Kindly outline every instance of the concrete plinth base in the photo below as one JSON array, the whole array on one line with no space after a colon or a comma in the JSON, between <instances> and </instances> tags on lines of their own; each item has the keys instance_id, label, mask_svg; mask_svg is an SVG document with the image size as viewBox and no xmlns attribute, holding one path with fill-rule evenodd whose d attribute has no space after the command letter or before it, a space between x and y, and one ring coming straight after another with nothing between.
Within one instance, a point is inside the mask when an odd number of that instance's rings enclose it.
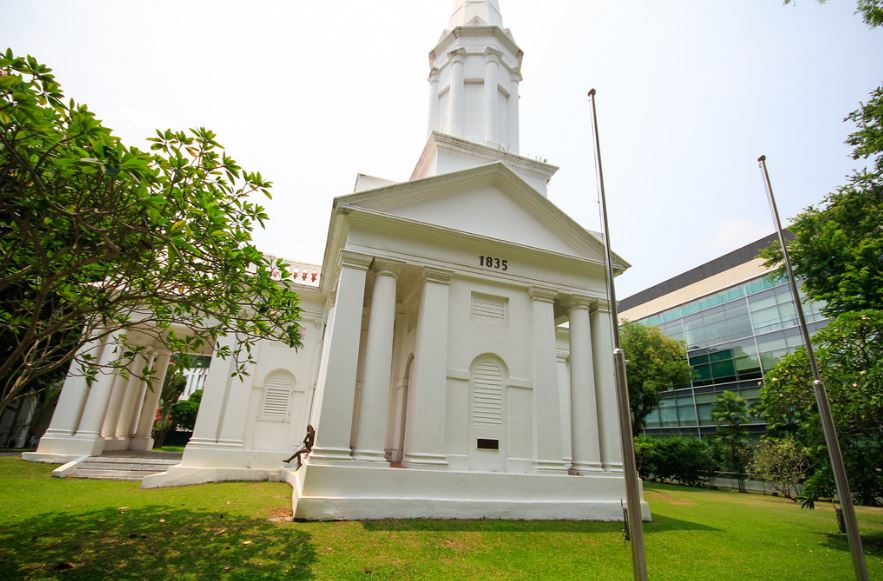
<instances>
[{"instance_id":1,"label":"concrete plinth base","mask_svg":"<svg viewBox=\"0 0 883 581\"><path fill-rule=\"evenodd\" d=\"M98 455L104 450L104 440L100 438L71 436L44 436L40 439L36 452L22 454L22 459L40 462L56 462L50 458L60 459L65 462L84 456Z\"/></svg>"},{"instance_id":2,"label":"concrete plinth base","mask_svg":"<svg viewBox=\"0 0 883 581\"><path fill-rule=\"evenodd\" d=\"M153 450L154 441L152 437L136 438L131 439L129 443L129 449L135 451L149 451Z\"/></svg>"},{"instance_id":3,"label":"concrete plinth base","mask_svg":"<svg viewBox=\"0 0 883 581\"><path fill-rule=\"evenodd\" d=\"M142 488L149 488L187 485L226 481L283 481L283 460L291 454L288 450L272 451L235 448L226 445L190 444L185 448L181 462L169 468L166 472L145 477L142 481Z\"/></svg>"},{"instance_id":4,"label":"concrete plinth base","mask_svg":"<svg viewBox=\"0 0 883 581\"><path fill-rule=\"evenodd\" d=\"M227 481L284 481L283 469L211 468L202 468L177 465L169 468L166 472L145 476L141 481L141 488L152 488L188 485Z\"/></svg>"},{"instance_id":5,"label":"concrete plinth base","mask_svg":"<svg viewBox=\"0 0 883 581\"><path fill-rule=\"evenodd\" d=\"M21 454L21 459L26 461L55 464L65 464L78 459L82 456L66 454L58 454L34 452L26 452Z\"/></svg>"},{"instance_id":6,"label":"concrete plinth base","mask_svg":"<svg viewBox=\"0 0 883 581\"><path fill-rule=\"evenodd\" d=\"M623 475L605 473L582 476L490 473L349 466L306 465L297 471L287 471L285 478L294 488L293 510L296 518L312 520L354 520L392 518L525 519L599 520L610 521L622 520L621 500L625 497ZM651 520L649 506L642 501L643 520Z\"/></svg>"}]
</instances>

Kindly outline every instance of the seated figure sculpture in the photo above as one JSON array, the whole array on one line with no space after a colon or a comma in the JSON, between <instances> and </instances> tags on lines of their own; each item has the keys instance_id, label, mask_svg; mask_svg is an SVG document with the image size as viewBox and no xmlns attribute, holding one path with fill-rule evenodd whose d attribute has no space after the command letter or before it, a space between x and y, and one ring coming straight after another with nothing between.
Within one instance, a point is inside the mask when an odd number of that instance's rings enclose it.
<instances>
[{"instance_id":1,"label":"seated figure sculpture","mask_svg":"<svg viewBox=\"0 0 883 581\"><path fill-rule=\"evenodd\" d=\"M312 425L307 425L307 433L303 441L303 446L283 462L288 463L297 457L297 463L295 470L299 469L303 463L303 455L308 455L312 448L315 440L315 430Z\"/></svg>"}]
</instances>

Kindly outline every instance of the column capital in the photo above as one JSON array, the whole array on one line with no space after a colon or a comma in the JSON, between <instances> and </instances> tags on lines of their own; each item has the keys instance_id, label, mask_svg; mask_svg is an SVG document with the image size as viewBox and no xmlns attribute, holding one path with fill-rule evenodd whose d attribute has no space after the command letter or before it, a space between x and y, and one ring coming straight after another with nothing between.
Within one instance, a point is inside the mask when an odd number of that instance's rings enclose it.
<instances>
[{"instance_id":1,"label":"column capital","mask_svg":"<svg viewBox=\"0 0 883 581\"><path fill-rule=\"evenodd\" d=\"M578 309L583 309L590 310L597 302L597 301L586 296L576 295L571 295L568 300L567 303L568 312Z\"/></svg>"},{"instance_id":2,"label":"column capital","mask_svg":"<svg viewBox=\"0 0 883 581\"><path fill-rule=\"evenodd\" d=\"M552 303L558 295L558 292L552 289L538 286L531 286L528 291L529 297L535 301Z\"/></svg>"},{"instance_id":3,"label":"column capital","mask_svg":"<svg viewBox=\"0 0 883 581\"><path fill-rule=\"evenodd\" d=\"M373 258L371 256L347 250L342 250L340 253L339 264L341 268L346 267L361 270L367 270L371 265Z\"/></svg>"},{"instance_id":4,"label":"column capital","mask_svg":"<svg viewBox=\"0 0 883 581\"><path fill-rule=\"evenodd\" d=\"M459 48L452 51L448 52L448 56L452 64L463 64L467 53L465 48Z\"/></svg>"},{"instance_id":5,"label":"column capital","mask_svg":"<svg viewBox=\"0 0 883 581\"><path fill-rule=\"evenodd\" d=\"M439 74L440 72L438 68L433 67L430 71L428 78L428 80L431 84L437 82L439 78Z\"/></svg>"},{"instance_id":6,"label":"column capital","mask_svg":"<svg viewBox=\"0 0 883 581\"><path fill-rule=\"evenodd\" d=\"M492 47L487 47L484 52L485 60L486 63L490 63L492 62L498 64L502 64L502 52Z\"/></svg>"},{"instance_id":7,"label":"column capital","mask_svg":"<svg viewBox=\"0 0 883 581\"><path fill-rule=\"evenodd\" d=\"M371 268L378 276L389 276L397 279L401 271L407 263L403 261L384 258L374 258Z\"/></svg>"},{"instance_id":8,"label":"column capital","mask_svg":"<svg viewBox=\"0 0 883 581\"><path fill-rule=\"evenodd\" d=\"M599 311L603 313L611 313L610 305L609 301L605 300L597 300L593 302L593 306L592 311Z\"/></svg>"},{"instance_id":9,"label":"column capital","mask_svg":"<svg viewBox=\"0 0 883 581\"><path fill-rule=\"evenodd\" d=\"M429 267L424 267L423 272L424 280L448 285L453 277L453 271L445 269Z\"/></svg>"}]
</instances>

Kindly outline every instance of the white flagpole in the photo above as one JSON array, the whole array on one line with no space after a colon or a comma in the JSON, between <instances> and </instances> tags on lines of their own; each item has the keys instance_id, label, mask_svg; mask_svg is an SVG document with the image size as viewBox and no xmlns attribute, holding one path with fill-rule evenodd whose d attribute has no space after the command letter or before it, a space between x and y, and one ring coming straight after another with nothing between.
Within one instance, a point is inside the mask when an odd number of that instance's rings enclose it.
<instances>
[{"instance_id":1,"label":"white flagpole","mask_svg":"<svg viewBox=\"0 0 883 581\"><path fill-rule=\"evenodd\" d=\"M622 444L624 479L626 488L627 530L631 544L634 578L639 581L647 581L647 576L642 517L634 448L627 381L625 356L621 347L613 273L613 265L606 205L606 198L602 167L595 97L596 89L591 89L588 94L591 101L596 167L598 176L603 225L603 235L606 263L608 297L612 323L614 345L613 354L619 416L620 433Z\"/></svg>"},{"instance_id":2,"label":"white flagpole","mask_svg":"<svg viewBox=\"0 0 883 581\"><path fill-rule=\"evenodd\" d=\"M781 248L786 272L800 327L803 341L814 378L813 386L837 490L846 526L856 580L865 581L869 579L863 554L860 533L854 508L835 426L825 386L821 380L790 259L784 237L783 231L766 164L766 155L761 155L758 159L771 211Z\"/></svg>"}]
</instances>

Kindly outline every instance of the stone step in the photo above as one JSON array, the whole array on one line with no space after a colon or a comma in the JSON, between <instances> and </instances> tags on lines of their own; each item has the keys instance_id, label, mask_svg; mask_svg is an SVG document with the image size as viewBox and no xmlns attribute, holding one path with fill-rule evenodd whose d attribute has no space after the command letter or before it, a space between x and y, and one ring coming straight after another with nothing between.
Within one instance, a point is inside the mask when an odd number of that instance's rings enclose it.
<instances>
[{"instance_id":1,"label":"stone step","mask_svg":"<svg viewBox=\"0 0 883 581\"><path fill-rule=\"evenodd\" d=\"M128 463L111 463L99 462L85 461L78 465L78 469L105 470L118 470L141 471L158 472L165 471L168 466L152 464Z\"/></svg>"},{"instance_id":2,"label":"stone step","mask_svg":"<svg viewBox=\"0 0 883 581\"><path fill-rule=\"evenodd\" d=\"M180 459L152 458L147 457L109 456L91 456L85 462L97 462L113 464L146 464L166 466L175 465L180 463Z\"/></svg>"},{"instance_id":3,"label":"stone step","mask_svg":"<svg viewBox=\"0 0 883 581\"><path fill-rule=\"evenodd\" d=\"M138 472L123 470L103 470L77 469L70 476L74 478L97 479L122 480L131 481L140 481L145 475L158 473L161 471L136 471Z\"/></svg>"}]
</instances>

